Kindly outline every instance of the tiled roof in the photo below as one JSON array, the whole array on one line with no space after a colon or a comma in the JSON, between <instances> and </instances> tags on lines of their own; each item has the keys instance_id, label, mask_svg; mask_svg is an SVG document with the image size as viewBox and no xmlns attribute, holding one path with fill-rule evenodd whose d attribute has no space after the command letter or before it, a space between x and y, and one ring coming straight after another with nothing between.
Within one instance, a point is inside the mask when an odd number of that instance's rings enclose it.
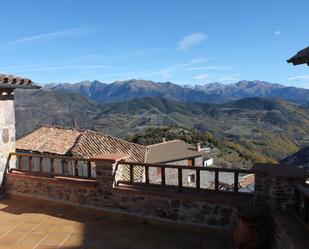
<instances>
[{"instance_id":1,"label":"tiled roof","mask_svg":"<svg viewBox=\"0 0 309 249\"><path fill-rule=\"evenodd\" d=\"M294 56L288 60L286 61L289 63L293 63L293 65L306 64L309 66L309 47L306 48L300 51Z\"/></svg>"},{"instance_id":2,"label":"tiled roof","mask_svg":"<svg viewBox=\"0 0 309 249\"><path fill-rule=\"evenodd\" d=\"M19 139L17 142L16 148L19 150L29 151L43 153L48 153L60 155L71 155L84 158L89 158L104 154L122 154L130 157L126 161L145 162L147 147L133 143L101 133L89 130L79 130L46 125L33 131Z\"/></svg>"},{"instance_id":3,"label":"tiled roof","mask_svg":"<svg viewBox=\"0 0 309 249\"><path fill-rule=\"evenodd\" d=\"M63 155L74 156L82 158L89 158L106 154L116 154L128 156L128 158L123 161L136 162L145 162L146 159L147 147L133 143L101 133L89 130L80 130L51 126L44 126L39 128L24 136L17 141L16 150ZM137 167L134 171L134 179L142 179L143 167ZM127 168L123 172L124 181L129 179L129 172Z\"/></svg>"},{"instance_id":4,"label":"tiled roof","mask_svg":"<svg viewBox=\"0 0 309 249\"><path fill-rule=\"evenodd\" d=\"M16 147L19 150L29 151L41 153L47 153L61 155L66 155L71 149L75 144L78 138L81 134L81 132L77 130L69 129L63 129L58 127L48 126L44 126L34 130L28 134L17 140Z\"/></svg>"},{"instance_id":5,"label":"tiled roof","mask_svg":"<svg viewBox=\"0 0 309 249\"><path fill-rule=\"evenodd\" d=\"M101 133L96 132L88 130L82 132L82 134L71 150L72 155L80 157L88 158L104 154L120 154L129 156L130 157L124 161L137 162L145 162L147 147L133 143Z\"/></svg>"},{"instance_id":6,"label":"tiled roof","mask_svg":"<svg viewBox=\"0 0 309 249\"><path fill-rule=\"evenodd\" d=\"M22 88L37 89L41 87L34 85L33 85L31 80L26 78L18 77L13 75L5 74L0 73L0 88Z\"/></svg>"},{"instance_id":7,"label":"tiled roof","mask_svg":"<svg viewBox=\"0 0 309 249\"><path fill-rule=\"evenodd\" d=\"M149 151L147 155L147 162L150 163L160 163L171 162L185 159L190 158L200 157L200 156L204 155L204 152L198 152L196 147L183 141L179 140L174 140L165 142L155 144L148 146L149 150Z\"/></svg>"}]
</instances>

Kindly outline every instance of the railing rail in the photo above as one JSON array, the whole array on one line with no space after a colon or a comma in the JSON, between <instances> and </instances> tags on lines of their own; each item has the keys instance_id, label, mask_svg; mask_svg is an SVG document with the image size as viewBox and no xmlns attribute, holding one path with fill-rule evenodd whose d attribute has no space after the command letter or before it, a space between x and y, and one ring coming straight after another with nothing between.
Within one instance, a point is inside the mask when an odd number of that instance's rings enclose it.
<instances>
[{"instance_id":1,"label":"railing rail","mask_svg":"<svg viewBox=\"0 0 309 249\"><path fill-rule=\"evenodd\" d=\"M305 223L309 224L309 184L299 183L294 183L295 191L295 210L296 212L301 218Z\"/></svg>"},{"instance_id":2,"label":"railing rail","mask_svg":"<svg viewBox=\"0 0 309 249\"><path fill-rule=\"evenodd\" d=\"M96 178L92 174L91 170L93 161L89 159L83 158L64 156L52 155L48 154L22 153L10 153L8 160L8 166L7 168L9 172L16 171L28 173L32 173L36 175L49 176L47 177L64 176L69 176L79 178ZM16 163L15 167L10 167L10 162L14 156L16 159ZM48 170L44 170L44 168L49 168ZM78 171L82 168L81 172Z\"/></svg>"},{"instance_id":3,"label":"railing rail","mask_svg":"<svg viewBox=\"0 0 309 249\"><path fill-rule=\"evenodd\" d=\"M214 167L192 166L175 165L155 164L144 163L128 162L118 162L117 167L119 170L119 166L125 166L129 171L129 180L124 180L122 179L116 182L117 185L122 184L127 184L150 185L156 185L176 187L174 186L176 185L167 183L166 175L168 170L176 170L177 174L176 178L178 179L177 186L180 190L187 187L184 184L183 180L184 174L184 170L189 170L195 172L195 189L202 189L202 181L201 172L214 172L214 191L220 191L220 187L219 174L224 172L233 174L233 181L232 188L233 188L232 192L239 193L239 180L240 174L252 174L252 171L244 169L240 169L218 168ZM160 173L160 180L155 183L150 183L150 168L156 168ZM137 167L143 167L143 181L138 181L134 180L134 169Z\"/></svg>"},{"instance_id":4,"label":"railing rail","mask_svg":"<svg viewBox=\"0 0 309 249\"><path fill-rule=\"evenodd\" d=\"M252 174L252 171L244 169L219 168L213 167L157 164L153 164L136 162L126 162L122 161L117 164L113 175L116 186L123 183L128 184L149 185L156 186L177 188L181 190L189 187L198 190L208 189L215 191L225 191L238 193L240 188L239 181L240 174ZM47 177L66 176L78 178L96 178L95 169L95 162L90 159L46 154L18 153L11 153L9 156L7 168L8 172L17 171L34 175ZM220 181L220 177L222 173L231 173L231 185ZM206 187L205 186L204 172L211 172L211 178L213 178L213 182ZM154 167L157 171L159 181L154 183L151 175L151 171ZM188 172L195 173L191 184L188 187L187 176ZM172 176L176 183L171 184L169 175L171 170L177 173ZM135 171L138 168L142 172L143 176L139 178L135 176ZM10 168L10 160L14 157L16 158L15 166ZM120 170L120 178L116 177L118 170ZM125 166L125 171L121 171L121 166Z\"/></svg>"}]
</instances>

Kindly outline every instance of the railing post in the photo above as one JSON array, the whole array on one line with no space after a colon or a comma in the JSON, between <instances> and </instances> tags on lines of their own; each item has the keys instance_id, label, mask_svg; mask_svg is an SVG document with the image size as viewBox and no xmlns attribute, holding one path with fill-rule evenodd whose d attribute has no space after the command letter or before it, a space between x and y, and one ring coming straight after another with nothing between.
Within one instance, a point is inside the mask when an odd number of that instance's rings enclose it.
<instances>
[{"instance_id":1,"label":"railing post","mask_svg":"<svg viewBox=\"0 0 309 249\"><path fill-rule=\"evenodd\" d=\"M125 155L113 154L105 154L89 159L95 163L96 175L97 180L98 180L101 191L110 193L112 189L116 184L114 177L116 174L115 170L116 170L117 163L122 160L124 160L129 157Z\"/></svg>"},{"instance_id":2,"label":"railing post","mask_svg":"<svg viewBox=\"0 0 309 249\"><path fill-rule=\"evenodd\" d=\"M61 162L62 174L65 175L66 175L65 170L64 159L62 159Z\"/></svg>"},{"instance_id":3,"label":"railing post","mask_svg":"<svg viewBox=\"0 0 309 249\"><path fill-rule=\"evenodd\" d=\"M161 183L164 187L165 185L165 169L162 165L161 167Z\"/></svg>"},{"instance_id":4,"label":"railing post","mask_svg":"<svg viewBox=\"0 0 309 249\"><path fill-rule=\"evenodd\" d=\"M90 179L91 177L91 163L89 160L87 163L87 175Z\"/></svg>"},{"instance_id":5,"label":"railing post","mask_svg":"<svg viewBox=\"0 0 309 249\"><path fill-rule=\"evenodd\" d=\"M74 174L75 176L79 176L78 167L78 160L74 160Z\"/></svg>"},{"instance_id":6,"label":"railing post","mask_svg":"<svg viewBox=\"0 0 309 249\"><path fill-rule=\"evenodd\" d=\"M50 158L51 172L51 176L54 176L55 171L54 170L54 158Z\"/></svg>"},{"instance_id":7,"label":"railing post","mask_svg":"<svg viewBox=\"0 0 309 249\"><path fill-rule=\"evenodd\" d=\"M146 184L149 184L149 166L145 166L145 180Z\"/></svg>"},{"instance_id":8,"label":"railing post","mask_svg":"<svg viewBox=\"0 0 309 249\"><path fill-rule=\"evenodd\" d=\"M39 172L42 173L43 171L43 158L44 157L40 156L39 163Z\"/></svg>"},{"instance_id":9,"label":"railing post","mask_svg":"<svg viewBox=\"0 0 309 249\"><path fill-rule=\"evenodd\" d=\"M29 156L29 171L32 172L33 170L33 163L32 156Z\"/></svg>"},{"instance_id":10,"label":"railing post","mask_svg":"<svg viewBox=\"0 0 309 249\"><path fill-rule=\"evenodd\" d=\"M133 165L129 165L129 169L130 173L129 172L130 176L130 183L133 183L134 181L134 170Z\"/></svg>"},{"instance_id":11,"label":"railing post","mask_svg":"<svg viewBox=\"0 0 309 249\"><path fill-rule=\"evenodd\" d=\"M238 191L239 177L239 173L238 172L234 172L234 192L237 193Z\"/></svg>"},{"instance_id":12,"label":"railing post","mask_svg":"<svg viewBox=\"0 0 309 249\"><path fill-rule=\"evenodd\" d=\"M182 168L178 168L178 187L181 188L183 187L182 178Z\"/></svg>"},{"instance_id":13,"label":"railing post","mask_svg":"<svg viewBox=\"0 0 309 249\"><path fill-rule=\"evenodd\" d=\"M196 169L196 189L200 189L200 170L198 169Z\"/></svg>"},{"instance_id":14,"label":"railing post","mask_svg":"<svg viewBox=\"0 0 309 249\"><path fill-rule=\"evenodd\" d=\"M22 157L20 156L16 156L17 160L17 169L21 170L22 168Z\"/></svg>"},{"instance_id":15,"label":"railing post","mask_svg":"<svg viewBox=\"0 0 309 249\"><path fill-rule=\"evenodd\" d=\"M217 170L215 170L215 191L218 191L219 189L219 171Z\"/></svg>"}]
</instances>

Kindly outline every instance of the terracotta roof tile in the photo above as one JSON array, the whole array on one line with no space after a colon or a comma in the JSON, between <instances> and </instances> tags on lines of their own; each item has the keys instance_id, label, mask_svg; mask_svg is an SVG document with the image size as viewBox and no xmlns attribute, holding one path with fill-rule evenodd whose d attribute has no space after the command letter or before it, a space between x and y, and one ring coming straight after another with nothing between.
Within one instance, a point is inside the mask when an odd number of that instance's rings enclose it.
<instances>
[{"instance_id":1,"label":"terracotta roof tile","mask_svg":"<svg viewBox=\"0 0 309 249\"><path fill-rule=\"evenodd\" d=\"M39 86L33 85L33 83L30 79L19 77L13 75L5 74L0 73L0 88L40 88Z\"/></svg>"},{"instance_id":2,"label":"terracotta roof tile","mask_svg":"<svg viewBox=\"0 0 309 249\"><path fill-rule=\"evenodd\" d=\"M18 140L16 146L18 150L22 150L43 153L49 153L61 155L65 155L69 154L78 157L89 158L105 154L119 154L129 156L127 161L140 162L145 162L147 147L133 143L101 133L89 130L79 130L46 125L36 129Z\"/></svg>"},{"instance_id":3,"label":"terracotta roof tile","mask_svg":"<svg viewBox=\"0 0 309 249\"><path fill-rule=\"evenodd\" d=\"M71 152L74 156L89 158L103 154L118 154L130 156L124 161L139 162L145 162L147 147L133 143L128 142L124 140L107 135L102 133L96 132L90 130L82 131L82 134L79 139L79 140L72 149Z\"/></svg>"},{"instance_id":4,"label":"terracotta roof tile","mask_svg":"<svg viewBox=\"0 0 309 249\"><path fill-rule=\"evenodd\" d=\"M37 129L19 139L16 146L17 150L63 155L75 156L82 158L91 158L105 154L106 155L116 154L125 156L124 161L135 162L146 162L147 147L133 143L101 133L89 130L78 130L52 126L44 126ZM134 174L134 179L141 180L143 172L143 167L135 167ZM123 175L124 180L129 180L129 171L127 166L124 166Z\"/></svg>"},{"instance_id":5,"label":"terracotta roof tile","mask_svg":"<svg viewBox=\"0 0 309 249\"><path fill-rule=\"evenodd\" d=\"M71 149L75 144L81 133L80 131L71 129L62 129L57 127L49 126L44 126L34 130L30 133L17 140L16 148L19 150L29 151L41 153L47 153L61 155L66 155Z\"/></svg>"}]
</instances>

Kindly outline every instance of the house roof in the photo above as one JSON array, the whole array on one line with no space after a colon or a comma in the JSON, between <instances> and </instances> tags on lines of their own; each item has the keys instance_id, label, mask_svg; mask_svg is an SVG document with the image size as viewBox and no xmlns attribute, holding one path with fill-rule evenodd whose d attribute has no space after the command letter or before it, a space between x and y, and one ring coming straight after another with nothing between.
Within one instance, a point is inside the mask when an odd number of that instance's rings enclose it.
<instances>
[{"instance_id":1,"label":"house roof","mask_svg":"<svg viewBox=\"0 0 309 249\"><path fill-rule=\"evenodd\" d=\"M294 56L292 57L288 60L286 61L289 63L293 63L293 65L306 64L309 66L309 47L306 48L300 51Z\"/></svg>"},{"instance_id":2,"label":"house roof","mask_svg":"<svg viewBox=\"0 0 309 249\"><path fill-rule=\"evenodd\" d=\"M12 75L0 73L0 89L13 89L17 88L32 89L39 89L40 87L41 86L33 85L33 83L30 79L19 77Z\"/></svg>"},{"instance_id":3,"label":"house roof","mask_svg":"<svg viewBox=\"0 0 309 249\"><path fill-rule=\"evenodd\" d=\"M148 147L137 144L128 142L124 140L117 138L101 133L96 132L89 130L87 130L82 132L81 136L78 139L71 151L74 156L84 157L88 158L104 154L117 154L129 156L129 157L123 161L139 162L145 162L146 158L147 148Z\"/></svg>"},{"instance_id":4,"label":"house roof","mask_svg":"<svg viewBox=\"0 0 309 249\"><path fill-rule=\"evenodd\" d=\"M179 140L172 140L166 142L150 145L148 147L149 151L147 155L147 162L150 163L163 163L176 161L185 159L198 157L204 155L204 152L198 152L196 147L183 141Z\"/></svg>"},{"instance_id":5,"label":"house roof","mask_svg":"<svg viewBox=\"0 0 309 249\"><path fill-rule=\"evenodd\" d=\"M46 125L34 130L18 140L16 146L17 150L29 151L33 152L54 154L61 155L70 155L85 158L89 158L105 154L120 154L129 156L126 161L145 162L147 147L133 143L101 133L89 130L79 130Z\"/></svg>"},{"instance_id":6,"label":"house roof","mask_svg":"<svg viewBox=\"0 0 309 249\"><path fill-rule=\"evenodd\" d=\"M44 126L36 129L17 140L16 147L18 150L22 150L35 152L42 153L47 153L61 155L66 155L70 151L77 141L77 139L81 136L81 132L77 130L71 129L66 129L57 127L49 126Z\"/></svg>"}]
</instances>

